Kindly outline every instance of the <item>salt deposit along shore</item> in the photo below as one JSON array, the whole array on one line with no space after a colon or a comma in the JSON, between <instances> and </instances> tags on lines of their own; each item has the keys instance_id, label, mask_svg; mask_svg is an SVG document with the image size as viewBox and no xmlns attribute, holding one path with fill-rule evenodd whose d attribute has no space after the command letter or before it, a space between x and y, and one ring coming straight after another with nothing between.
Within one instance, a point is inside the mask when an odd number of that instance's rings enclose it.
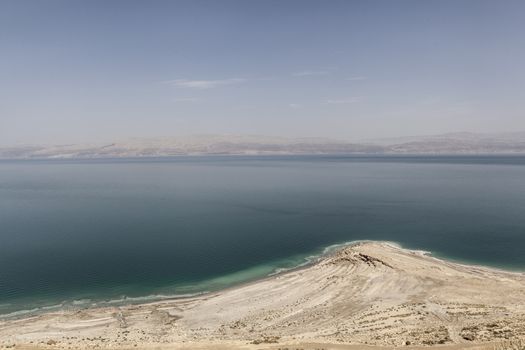
<instances>
[{"instance_id":1,"label":"salt deposit along shore","mask_svg":"<svg viewBox=\"0 0 525 350\"><path fill-rule=\"evenodd\" d=\"M418 349L434 346L443 349L493 349L501 343L525 341L525 274L453 263L381 242L363 242L343 247L311 265L254 282L201 296L136 305L53 312L20 319L0 320L0 348L35 349L95 349L99 348L142 349L388 349L396 347Z\"/></svg>"}]
</instances>

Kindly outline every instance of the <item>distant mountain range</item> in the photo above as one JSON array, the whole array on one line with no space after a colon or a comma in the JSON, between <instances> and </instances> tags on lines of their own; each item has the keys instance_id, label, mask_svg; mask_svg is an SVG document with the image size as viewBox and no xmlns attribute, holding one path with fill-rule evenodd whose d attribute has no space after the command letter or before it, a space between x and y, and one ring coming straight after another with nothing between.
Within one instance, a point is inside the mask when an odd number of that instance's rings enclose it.
<instances>
[{"instance_id":1,"label":"distant mountain range","mask_svg":"<svg viewBox=\"0 0 525 350\"><path fill-rule=\"evenodd\" d=\"M504 154L525 153L525 132L499 133L489 134L462 132L451 133L435 135L393 138L370 140L363 142L367 144L372 144L385 147L385 153L414 154Z\"/></svg>"},{"instance_id":2,"label":"distant mountain range","mask_svg":"<svg viewBox=\"0 0 525 350\"><path fill-rule=\"evenodd\" d=\"M28 145L24 146L0 147L0 159L57 158L109 158L132 157L156 157L186 155L278 155L323 154L525 154L525 132L490 134L483 134L462 132L437 135L366 140L358 142L352 142L320 138L289 138L243 135L200 135L166 138L134 138L122 141L104 144L78 144L43 146Z\"/></svg>"}]
</instances>

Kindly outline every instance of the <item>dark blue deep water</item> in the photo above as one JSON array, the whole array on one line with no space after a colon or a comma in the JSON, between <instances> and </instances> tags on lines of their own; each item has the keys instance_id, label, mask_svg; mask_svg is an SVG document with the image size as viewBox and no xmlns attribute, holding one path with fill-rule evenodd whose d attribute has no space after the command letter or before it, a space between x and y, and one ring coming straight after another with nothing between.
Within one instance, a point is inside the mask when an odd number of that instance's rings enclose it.
<instances>
[{"instance_id":1,"label":"dark blue deep water","mask_svg":"<svg viewBox=\"0 0 525 350\"><path fill-rule=\"evenodd\" d=\"M363 239L396 241L405 247L427 250L437 255L457 260L520 270L525 270L525 157L376 157L284 156L280 157L187 157L164 159L25 161L0 161L0 314L45 307L79 307L92 304L127 302L214 289L263 276L275 270L300 264L307 256L320 253L328 245Z\"/></svg>"}]
</instances>

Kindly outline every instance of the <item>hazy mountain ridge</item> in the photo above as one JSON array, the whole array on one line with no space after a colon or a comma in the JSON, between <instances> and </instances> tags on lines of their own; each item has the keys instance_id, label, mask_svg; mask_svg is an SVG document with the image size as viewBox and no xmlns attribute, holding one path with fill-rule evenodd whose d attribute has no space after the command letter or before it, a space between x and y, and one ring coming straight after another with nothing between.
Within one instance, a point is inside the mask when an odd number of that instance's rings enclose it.
<instances>
[{"instance_id":1,"label":"hazy mountain ridge","mask_svg":"<svg viewBox=\"0 0 525 350\"><path fill-rule=\"evenodd\" d=\"M159 138L133 138L112 143L100 144L79 144L44 146L27 145L23 146L0 147L0 158L7 159L48 158L84 158L155 157L185 155L225 155L334 154L525 154L525 132L493 134L458 133L424 136L370 140L355 143L346 141L321 138L291 138L244 135L200 135L181 137Z\"/></svg>"},{"instance_id":2,"label":"hazy mountain ridge","mask_svg":"<svg viewBox=\"0 0 525 350\"><path fill-rule=\"evenodd\" d=\"M369 140L368 143L379 145L388 148L390 153L411 153L434 154L490 154L525 153L525 132L501 133L487 134L462 132L435 135L380 139L376 140Z\"/></svg>"}]
</instances>

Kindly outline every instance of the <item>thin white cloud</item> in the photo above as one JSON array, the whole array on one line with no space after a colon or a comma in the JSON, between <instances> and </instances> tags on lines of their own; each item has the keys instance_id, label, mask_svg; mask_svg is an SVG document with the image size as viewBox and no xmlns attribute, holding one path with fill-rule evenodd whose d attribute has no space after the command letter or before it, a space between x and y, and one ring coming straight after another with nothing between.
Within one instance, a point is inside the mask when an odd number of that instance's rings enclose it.
<instances>
[{"instance_id":1,"label":"thin white cloud","mask_svg":"<svg viewBox=\"0 0 525 350\"><path fill-rule=\"evenodd\" d=\"M345 80L352 81L358 81L367 80L368 78L364 76L353 76L355 77L350 77Z\"/></svg>"},{"instance_id":2,"label":"thin white cloud","mask_svg":"<svg viewBox=\"0 0 525 350\"><path fill-rule=\"evenodd\" d=\"M325 104L350 104L355 103L361 101L362 98L360 97L350 97L352 98L340 99L332 99L325 101Z\"/></svg>"},{"instance_id":3,"label":"thin white cloud","mask_svg":"<svg viewBox=\"0 0 525 350\"><path fill-rule=\"evenodd\" d=\"M294 103L290 103L289 106L289 107L293 109L297 109L302 107L302 105Z\"/></svg>"},{"instance_id":4,"label":"thin white cloud","mask_svg":"<svg viewBox=\"0 0 525 350\"><path fill-rule=\"evenodd\" d=\"M230 79L214 80L199 80L179 79L167 81L163 82L177 87L196 89L210 89L219 87L224 86L233 85L245 82L247 80L240 78L228 78Z\"/></svg>"},{"instance_id":5,"label":"thin white cloud","mask_svg":"<svg viewBox=\"0 0 525 350\"><path fill-rule=\"evenodd\" d=\"M298 77L316 76L320 76L329 74L329 72L325 70L320 70L316 71L303 71L294 73L291 75Z\"/></svg>"}]
</instances>

